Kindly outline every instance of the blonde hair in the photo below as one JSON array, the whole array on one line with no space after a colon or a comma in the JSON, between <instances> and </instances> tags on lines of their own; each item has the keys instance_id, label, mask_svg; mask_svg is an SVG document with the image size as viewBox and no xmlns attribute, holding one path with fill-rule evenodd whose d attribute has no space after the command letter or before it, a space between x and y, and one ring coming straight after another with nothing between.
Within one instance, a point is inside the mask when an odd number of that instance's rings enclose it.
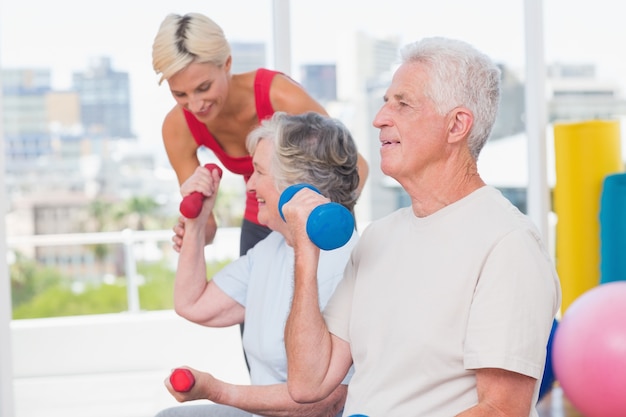
<instances>
[{"instance_id":1,"label":"blonde hair","mask_svg":"<svg viewBox=\"0 0 626 417\"><path fill-rule=\"evenodd\" d=\"M198 13L189 13L184 15L170 14L164 19L160 26L153 43L152 54L152 61L155 72L162 75L159 81L159 85L164 81L183 69L193 62L208 63L221 67L225 64L231 53L230 46L220 26L208 17Z\"/></svg>"}]
</instances>

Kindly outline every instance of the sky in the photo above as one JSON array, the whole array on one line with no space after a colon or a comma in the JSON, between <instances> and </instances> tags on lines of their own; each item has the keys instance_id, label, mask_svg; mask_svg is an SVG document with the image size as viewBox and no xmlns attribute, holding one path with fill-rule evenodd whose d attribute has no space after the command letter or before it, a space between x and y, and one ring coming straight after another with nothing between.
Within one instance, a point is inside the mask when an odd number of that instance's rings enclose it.
<instances>
[{"instance_id":1,"label":"sky","mask_svg":"<svg viewBox=\"0 0 626 417\"><path fill-rule=\"evenodd\" d=\"M221 25L230 41L264 41L272 49L272 0L152 0L148 2L137 0L109 0L102 2L79 0L0 0L0 66L7 68L51 68L55 89L69 88L72 72L87 70L90 59L105 56L111 57L114 70L128 72L131 82L133 129L144 142L160 141L160 127L163 116L174 103L165 84L158 86L158 78L151 68L151 45L159 25L168 12L182 14L193 11L204 13ZM362 0L292 0L290 4L291 18L292 73L295 78L300 64L334 62L336 58L335 41L342 32L362 31L378 37L399 37L401 45L426 36L439 35L460 38L473 44L496 60L523 72L525 59L524 16L524 0L385 0L384 5ZM546 62L581 63L596 63L599 76L626 85L626 61L622 44L626 36L626 28L613 0L543 0L543 27L538 21L533 24L534 31L543 28Z\"/></svg>"}]
</instances>

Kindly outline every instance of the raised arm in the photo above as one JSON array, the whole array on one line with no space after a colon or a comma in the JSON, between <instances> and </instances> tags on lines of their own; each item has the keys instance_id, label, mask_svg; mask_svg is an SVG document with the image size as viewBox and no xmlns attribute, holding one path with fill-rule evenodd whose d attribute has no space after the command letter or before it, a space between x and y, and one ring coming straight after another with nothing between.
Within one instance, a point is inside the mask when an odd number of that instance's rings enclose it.
<instances>
[{"instance_id":1,"label":"raised arm","mask_svg":"<svg viewBox=\"0 0 626 417\"><path fill-rule=\"evenodd\" d=\"M180 402L202 399L206 399L215 403L234 407L255 414L272 417L307 417L311 416L322 417L335 417L341 410L345 402L347 389L346 385L341 385L322 401L306 404L297 403L289 395L286 384L266 385L262 386L256 385L236 385L227 383L215 378L210 374L191 369L196 381L192 389L185 393L175 392L167 378L165 384L170 393Z\"/></svg>"},{"instance_id":2,"label":"raised arm","mask_svg":"<svg viewBox=\"0 0 626 417\"><path fill-rule=\"evenodd\" d=\"M291 310L287 320L285 331L285 340L288 363L288 387L290 395L295 401L303 403L319 401L332 393L345 377L352 362L348 343L334 336L329 332L319 307L317 272L320 250L309 239L306 232L306 221L312 209L329 200L308 189L302 189L282 208L290 231L295 254L294 289Z\"/></svg>"},{"instance_id":3,"label":"raised arm","mask_svg":"<svg viewBox=\"0 0 626 417\"><path fill-rule=\"evenodd\" d=\"M174 287L174 306L177 313L188 320L203 325L214 327L223 327L243 322L245 309L221 290L218 286L211 281L207 281L206 270L206 262L204 254L206 223L214 206L220 179L218 171L209 172L205 167L198 167L190 178L186 180L181 187L181 194L185 196L195 191L200 192L205 196L201 213L196 219L184 219L184 230Z\"/></svg>"},{"instance_id":4,"label":"raised arm","mask_svg":"<svg viewBox=\"0 0 626 417\"><path fill-rule=\"evenodd\" d=\"M183 111L179 106L175 106L165 117L162 127L162 134L164 145L168 159L177 176L178 181L181 186L194 172L200 164L197 155L197 150L198 146L187 126ZM211 211L206 223L205 236L205 245L212 243L216 234L217 226L216 219ZM174 229L175 235L173 239L175 250L179 251L184 231L184 220L180 220L178 224Z\"/></svg>"}]
</instances>

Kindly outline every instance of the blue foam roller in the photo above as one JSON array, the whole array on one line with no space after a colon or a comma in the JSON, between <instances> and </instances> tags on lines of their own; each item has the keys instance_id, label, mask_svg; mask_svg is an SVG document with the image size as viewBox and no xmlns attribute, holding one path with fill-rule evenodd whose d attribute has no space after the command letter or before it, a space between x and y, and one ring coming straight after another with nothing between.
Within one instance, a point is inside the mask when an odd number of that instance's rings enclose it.
<instances>
[{"instance_id":1,"label":"blue foam roller","mask_svg":"<svg viewBox=\"0 0 626 417\"><path fill-rule=\"evenodd\" d=\"M605 177L601 196L599 217L600 223L600 284L617 281L626 280L626 174L622 173L610 175Z\"/></svg>"},{"instance_id":2,"label":"blue foam roller","mask_svg":"<svg viewBox=\"0 0 626 417\"><path fill-rule=\"evenodd\" d=\"M547 394L551 391L554 384L556 380L552 363L552 350L553 340L558 327L558 321L553 318L553 322L547 345L547 349L546 360L545 364L538 397L538 402Z\"/></svg>"}]
</instances>

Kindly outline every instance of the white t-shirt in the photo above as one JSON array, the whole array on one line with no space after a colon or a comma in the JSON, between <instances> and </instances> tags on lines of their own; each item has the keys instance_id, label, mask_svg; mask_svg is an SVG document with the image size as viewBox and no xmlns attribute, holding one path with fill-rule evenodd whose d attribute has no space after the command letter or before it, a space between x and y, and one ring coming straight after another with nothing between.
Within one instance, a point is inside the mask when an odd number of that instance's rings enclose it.
<instances>
[{"instance_id":1,"label":"white t-shirt","mask_svg":"<svg viewBox=\"0 0 626 417\"><path fill-rule=\"evenodd\" d=\"M450 417L476 404L477 398L474 368L502 368L540 379L543 372L547 343L553 319L560 305L560 285L550 258L531 222L493 187L483 187L470 195L424 218L417 218L410 208L402 209L370 225L363 233L347 267L345 276L324 311L326 321L331 332L350 343L355 371L349 386L345 415L361 413L369 416L402 417L409 416ZM533 407L530 417L538 415Z\"/></svg>"},{"instance_id":2,"label":"white t-shirt","mask_svg":"<svg viewBox=\"0 0 626 417\"><path fill-rule=\"evenodd\" d=\"M245 308L245 327L243 339L243 345L250 368L252 385L267 385L287 382L287 361L284 343L284 327L290 310L293 293L294 271L294 249L288 246L280 233L272 232L246 254L225 267L212 278L219 288ZM337 249L330 251L321 250L318 268L318 280L320 308L324 307L341 279L350 254L358 239L356 231L347 244Z\"/></svg>"}]
</instances>

